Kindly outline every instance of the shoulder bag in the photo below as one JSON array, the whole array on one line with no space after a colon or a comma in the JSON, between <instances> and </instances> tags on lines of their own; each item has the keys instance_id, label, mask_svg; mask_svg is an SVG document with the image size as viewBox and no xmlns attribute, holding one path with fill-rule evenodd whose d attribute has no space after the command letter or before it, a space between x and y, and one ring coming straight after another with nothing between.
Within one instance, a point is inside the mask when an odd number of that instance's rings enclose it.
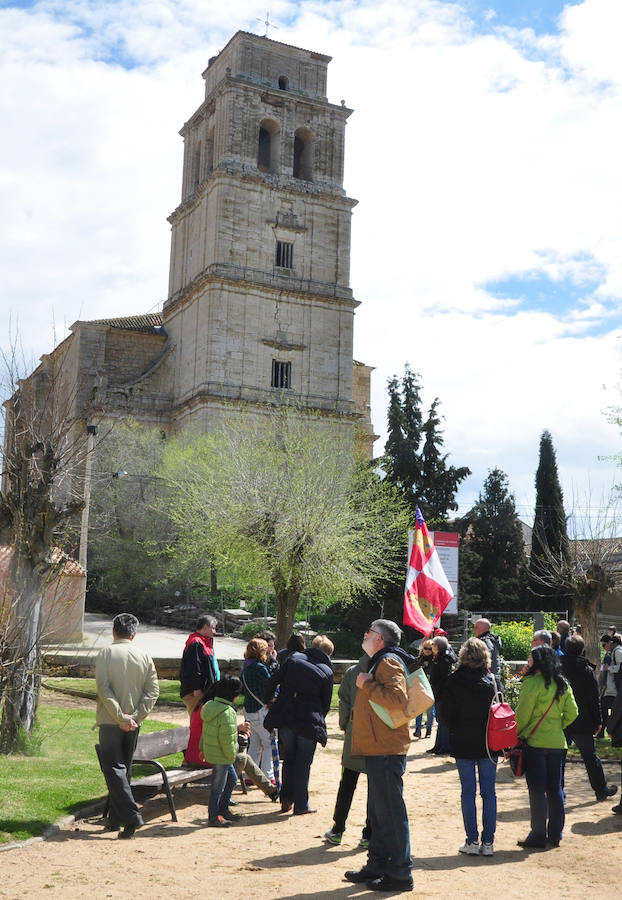
<instances>
[{"instance_id":1,"label":"shoulder bag","mask_svg":"<svg viewBox=\"0 0 622 900\"><path fill-rule=\"evenodd\" d=\"M522 777L524 773L524 756L527 745L527 739L519 739L517 744L513 747L506 751L505 758L509 763L512 771L516 777ZM551 709L556 698L555 696L546 710L532 729L527 736L527 738L533 735Z\"/></svg>"}]
</instances>

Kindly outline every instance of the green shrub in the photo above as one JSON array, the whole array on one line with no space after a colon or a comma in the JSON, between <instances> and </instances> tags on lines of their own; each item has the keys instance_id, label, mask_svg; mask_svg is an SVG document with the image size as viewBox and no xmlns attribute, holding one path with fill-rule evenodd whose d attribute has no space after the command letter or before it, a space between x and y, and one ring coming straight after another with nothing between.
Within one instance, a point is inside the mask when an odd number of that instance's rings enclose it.
<instances>
[{"instance_id":1,"label":"green shrub","mask_svg":"<svg viewBox=\"0 0 622 900\"><path fill-rule=\"evenodd\" d=\"M502 648L501 652L504 659L509 660L525 660L528 658L533 638L533 621L528 621L516 622L516 620L495 624L493 631L501 638L502 644Z\"/></svg>"}]
</instances>

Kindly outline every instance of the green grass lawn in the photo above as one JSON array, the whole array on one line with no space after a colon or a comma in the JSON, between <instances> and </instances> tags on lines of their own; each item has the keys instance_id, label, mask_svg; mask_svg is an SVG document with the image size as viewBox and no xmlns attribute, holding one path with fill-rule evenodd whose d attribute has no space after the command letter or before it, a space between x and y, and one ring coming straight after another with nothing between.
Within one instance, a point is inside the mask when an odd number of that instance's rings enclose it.
<instances>
[{"instance_id":1,"label":"green grass lawn","mask_svg":"<svg viewBox=\"0 0 622 900\"><path fill-rule=\"evenodd\" d=\"M95 720L94 711L40 706L38 716L38 723L35 734L41 745L40 754L33 756L0 756L0 843L22 840L40 834L63 815L69 815L77 809L87 806L106 795L105 783L99 767L94 747L97 740L97 730L92 730ZM169 724L148 720L142 726L143 731L148 732L174 727ZM178 765L181 760L181 753L170 758L169 763ZM145 767L145 773L154 771Z\"/></svg>"},{"instance_id":2,"label":"green grass lawn","mask_svg":"<svg viewBox=\"0 0 622 900\"><path fill-rule=\"evenodd\" d=\"M95 699L96 695L95 678L76 678L46 677L43 681L44 685L50 688L70 692L77 695ZM180 680L158 679L160 694L157 703L170 703L177 704L183 707L179 692L180 686Z\"/></svg>"},{"instance_id":3,"label":"green grass lawn","mask_svg":"<svg viewBox=\"0 0 622 900\"><path fill-rule=\"evenodd\" d=\"M46 677L43 684L54 689L69 691L94 699L96 695L95 678L62 678ZM179 680L159 679L160 693L158 703L175 703L183 706L179 694ZM338 709L338 685L334 684L333 691L331 709ZM241 700L237 705L241 705Z\"/></svg>"}]
</instances>

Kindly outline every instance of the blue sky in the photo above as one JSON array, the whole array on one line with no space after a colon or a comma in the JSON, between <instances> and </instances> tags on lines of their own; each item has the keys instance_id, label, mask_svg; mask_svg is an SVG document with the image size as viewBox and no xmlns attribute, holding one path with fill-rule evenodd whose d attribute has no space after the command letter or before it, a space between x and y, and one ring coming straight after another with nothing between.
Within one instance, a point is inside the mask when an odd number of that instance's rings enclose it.
<instances>
[{"instance_id":1,"label":"blue sky","mask_svg":"<svg viewBox=\"0 0 622 900\"><path fill-rule=\"evenodd\" d=\"M347 129L345 188L360 204L354 209L351 284L360 303L355 322L355 357L374 366L372 406L375 430L385 436L386 380L407 362L422 375L426 403L440 396L450 461L474 470L459 496L462 513L474 502L490 467L505 469L525 520L531 517L539 435L545 427L552 431L569 508L599 505L619 475L615 462L602 460L620 448L619 428L607 421L607 409L619 404L622 273L622 182L619 175L622 138L622 3L616 0L494 2L435 0L304 0L277 0L270 8L274 39L331 54L328 99L354 107ZM0 265L5 334L18 327L27 354L34 360L66 334L73 321L159 309L166 298L170 231L166 218L180 201L182 144L178 131L203 99L202 70L237 29L264 32L265 0L243 0L231 8L216 0L51 0L15 4L0 0L0 114L5 138L0 144L0 195L3 205Z\"/></svg>"},{"instance_id":2,"label":"blue sky","mask_svg":"<svg viewBox=\"0 0 622 900\"><path fill-rule=\"evenodd\" d=\"M481 2L481 0L468 0L463 5L477 23L486 22L491 26L503 25L518 29L529 28L538 34L553 33L557 30L558 19L565 6L573 5L562 0L497 0L497 2Z\"/></svg>"}]
</instances>

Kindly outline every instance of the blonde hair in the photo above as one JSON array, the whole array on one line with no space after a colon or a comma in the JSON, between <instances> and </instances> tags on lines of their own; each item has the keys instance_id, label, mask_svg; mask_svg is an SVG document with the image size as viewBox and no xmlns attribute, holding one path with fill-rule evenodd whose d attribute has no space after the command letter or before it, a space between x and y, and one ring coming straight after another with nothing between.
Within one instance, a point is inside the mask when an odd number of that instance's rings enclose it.
<instances>
[{"instance_id":1,"label":"blonde hair","mask_svg":"<svg viewBox=\"0 0 622 900\"><path fill-rule=\"evenodd\" d=\"M490 654L488 648L484 642L477 638L473 637L467 640L462 646L459 652L458 659L458 664L472 669L484 668L490 669Z\"/></svg>"},{"instance_id":2,"label":"blonde hair","mask_svg":"<svg viewBox=\"0 0 622 900\"><path fill-rule=\"evenodd\" d=\"M334 650L334 646L330 639L325 635L317 635L312 642L312 646L326 653L329 657L333 655Z\"/></svg>"},{"instance_id":3,"label":"blonde hair","mask_svg":"<svg viewBox=\"0 0 622 900\"><path fill-rule=\"evenodd\" d=\"M268 645L266 641L260 638L255 637L248 642L245 652L244 658L258 661L264 663L268 660Z\"/></svg>"}]
</instances>

